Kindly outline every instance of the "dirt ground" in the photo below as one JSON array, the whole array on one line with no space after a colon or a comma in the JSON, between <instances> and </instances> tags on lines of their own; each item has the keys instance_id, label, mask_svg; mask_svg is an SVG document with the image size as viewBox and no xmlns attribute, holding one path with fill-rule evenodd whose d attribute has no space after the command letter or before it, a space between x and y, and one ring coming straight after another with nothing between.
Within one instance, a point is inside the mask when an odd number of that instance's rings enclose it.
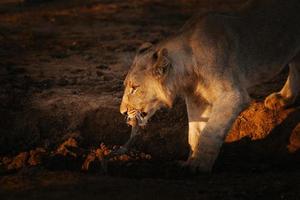
<instances>
[{"instance_id":1,"label":"dirt ground","mask_svg":"<svg viewBox=\"0 0 300 200\"><path fill-rule=\"evenodd\" d=\"M176 32L192 15L211 10L225 11L234 10L241 6L244 0L198 0L177 0L173 1L151 0L128 0L124 1L110 0L50 0L43 3L35 2L24 3L20 0L2 0L0 4L0 199L61 199L65 198L80 199L96 198L103 199L282 199L300 199L300 114L299 99L294 107L279 111L270 111L263 107L263 98L271 92L279 90L287 76L286 70L264 85L253 89L251 106L239 116L226 140L212 174L190 175L177 166L177 161L186 159L188 154L187 133L187 119L184 103L179 98L173 110L161 110L153 118L135 145L135 151L128 155L108 160L103 168L104 159L115 146L123 144L129 136L130 130L118 110L123 90L123 80L130 65L137 47L145 41L156 42Z\"/></svg>"}]
</instances>

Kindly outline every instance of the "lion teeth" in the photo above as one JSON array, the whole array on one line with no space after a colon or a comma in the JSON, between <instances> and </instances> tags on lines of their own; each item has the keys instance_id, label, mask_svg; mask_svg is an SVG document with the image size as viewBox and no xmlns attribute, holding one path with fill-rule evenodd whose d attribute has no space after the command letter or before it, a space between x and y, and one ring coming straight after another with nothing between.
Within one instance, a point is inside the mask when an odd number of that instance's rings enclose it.
<instances>
[{"instance_id":1,"label":"lion teeth","mask_svg":"<svg viewBox=\"0 0 300 200\"><path fill-rule=\"evenodd\" d=\"M137 110L132 110L128 112L128 114L125 119L126 119L126 120L129 125L132 125L136 123L140 126L145 126L147 122L147 119L144 117L142 112ZM137 121L135 123L132 121Z\"/></svg>"}]
</instances>

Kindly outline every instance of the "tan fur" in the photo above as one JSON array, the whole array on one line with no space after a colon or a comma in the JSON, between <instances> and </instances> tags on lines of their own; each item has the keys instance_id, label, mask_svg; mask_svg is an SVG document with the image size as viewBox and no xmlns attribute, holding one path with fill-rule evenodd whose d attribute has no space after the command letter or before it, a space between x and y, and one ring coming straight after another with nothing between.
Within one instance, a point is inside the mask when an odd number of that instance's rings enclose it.
<instances>
[{"instance_id":1,"label":"tan fur","mask_svg":"<svg viewBox=\"0 0 300 200\"><path fill-rule=\"evenodd\" d=\"M239 114L249 103L248 88L260 84L273 77L280 72L282 68L289 64L290 72L287 82L281 91L270 95L265 102L266 108L277 109L293 104L300 90L300 22L300 3L296 0L275 0L273 4L270 0L262 6L251 11L222 14L212 13L193 19L176 35L165 40L155 45L145 45L140 48L125 81L125 90L120 110L123 114L132 111L147 112L146 122L162 105L171 107L175 96L182 96L186 101L189 120L189 143L191 147L191 153L187 163L191 168L206 171L211 171L225 137L235 119Z\"/></svg>"}]
</instances>

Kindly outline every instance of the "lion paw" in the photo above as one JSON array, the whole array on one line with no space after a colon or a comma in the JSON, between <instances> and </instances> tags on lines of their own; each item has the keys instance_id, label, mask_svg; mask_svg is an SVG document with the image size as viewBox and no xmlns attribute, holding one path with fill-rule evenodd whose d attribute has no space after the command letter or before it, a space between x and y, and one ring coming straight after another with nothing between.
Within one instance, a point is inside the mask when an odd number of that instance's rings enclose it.
<instances>
[{"instance_id":1,"label":"lion paw","mask_svg":"<svg viewBox=\"0 0 300 200\"><path fill-rule=\"evenodd\" d=\"M212 164L207 162L203 162L203 160L194 158L189 158L188 160L180 163L180 165L184 170L189 172L190 173L194 174L205 173L210 173L212 171L213 163Z\"/></svg>"},{"instance_id":2,"label":"lion paw","mask_svg":"<svg viewBox=\"0 0 300 200\"><path fill-rule=\"evenodd\" d=\"M284 108L290 105L291 103L291 101L290 100L285 98L279 93L273 93L267 97L264 102L265 107L271 110L279 110Z\"/></svg>"}]
</instances>

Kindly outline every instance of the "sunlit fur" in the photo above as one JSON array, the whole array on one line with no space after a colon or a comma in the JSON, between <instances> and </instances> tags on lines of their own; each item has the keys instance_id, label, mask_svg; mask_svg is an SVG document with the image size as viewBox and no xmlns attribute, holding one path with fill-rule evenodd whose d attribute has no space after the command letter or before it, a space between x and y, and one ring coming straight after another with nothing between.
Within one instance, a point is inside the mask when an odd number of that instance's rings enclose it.
<instances>
[{"instance_id":1,"label":"sunlit fur","mask_svg":"<svg viewBox=\"0 0 300 200\"><path fill-rule=\"evenodd\" d=\"M120 112L130 112L131 110L135 110L147 113L154 112L162 106L171 107L174 99L173 87L168 77L164 80L154 77L152 71L154 62L152 56L155 50L151 50L146 53L140 54L136 56L134 60L131 68L124 82L125 88L124 94L120 108Z\"/></svg>"},{"instance_id":2,"label":"sunlit fur","mask_svg":"<svg viewBox=\"0 0 300 200\"><path fill-rule=\"evenodd\" d=\"M186 165L205 171L211 171L225 137L239 113L249 105L250 99L247 91L253 86L261 84L275 76L286 66L290 66L289 78L281 91L272 94L264 100L266 107L270 109L279 109L293 104L300 91L300 0L278 0L270 1L270 5L251 11L225 14L212 13L196 17L186 24L178 34L153 46L148 45L138 53L128 74L125 81L125 90L120 110L124 113L134 110L153 113L162 106L171 106L175 97L180 96L184 98L186 103L189 121L189 143L192 149ZM159 62L154 54L163 50L167 51L166 58L170 64L164 74L156 77L153 72ZM135 92L131 90L137 86L139 86Z\"/></svg>"}]
</instances>

